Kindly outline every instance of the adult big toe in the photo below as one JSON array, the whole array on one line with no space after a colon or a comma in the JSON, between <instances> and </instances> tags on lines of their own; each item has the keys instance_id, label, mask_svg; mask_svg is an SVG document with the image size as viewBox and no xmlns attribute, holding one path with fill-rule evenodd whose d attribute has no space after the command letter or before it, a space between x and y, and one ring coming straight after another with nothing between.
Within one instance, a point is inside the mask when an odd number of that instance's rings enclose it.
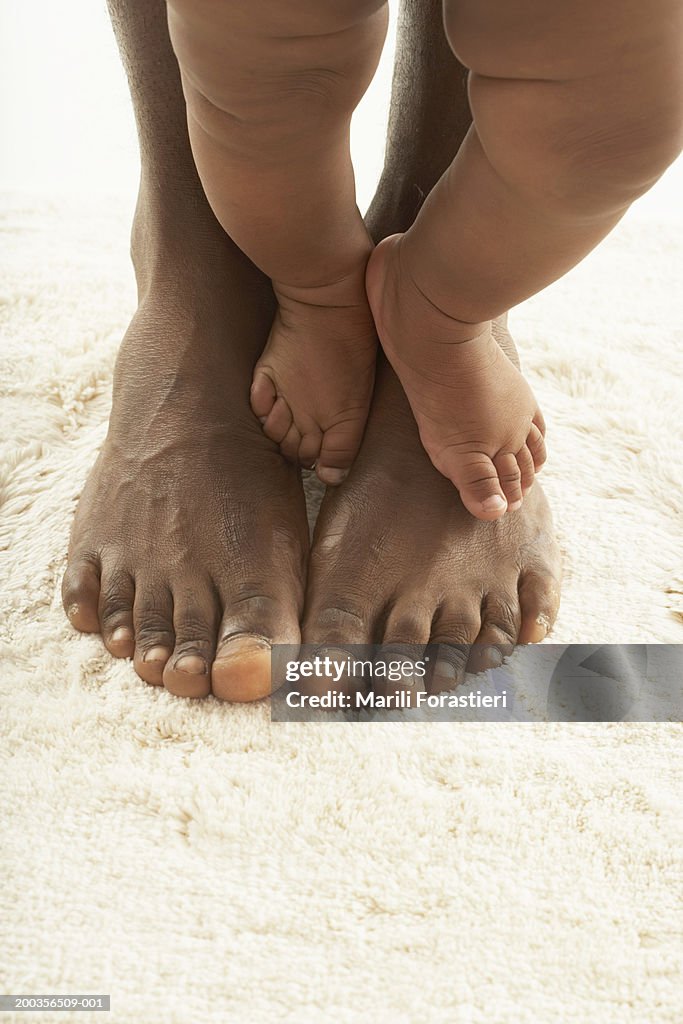
<instances>
[{"instance_id":1,"label":"adult big toe","mask_svg":"<svg viewBox=\"0 0 683 1024\"><path fill-rule=\"evenodd\" d=\"M160 300L153 311L133 320L119 357L109 434L87 481L75 517L63 587L64 606L72 626L83 632L101 632L106 649L116 658L131 658L139 678L183 698L202 698L213 692L224 700L254 700L271 692L269 641L298 644L308 541L304 499L298 472L281 458L244 404L245 380L235 379L234 356L225 336L226 310L194 309L197 319L180 320L166 314L169 304ZM142 357L164 370L174 387L150 392L148 403L140 402L139 364ZM190 341L176 335L191 330L194 372L189 373L183 359ZM188 289L187 302L192 305L194 290ZM213 296L225 295L217 284Z\"/></svg>"}]
</instances>

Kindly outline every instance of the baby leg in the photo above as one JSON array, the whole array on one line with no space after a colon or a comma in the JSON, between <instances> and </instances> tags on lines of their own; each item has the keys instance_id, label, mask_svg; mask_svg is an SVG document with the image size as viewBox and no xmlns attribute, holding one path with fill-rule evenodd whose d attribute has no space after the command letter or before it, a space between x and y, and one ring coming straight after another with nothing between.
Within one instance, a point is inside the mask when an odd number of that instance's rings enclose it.
<instances>
[{"instance_id":1,"label":"baby leg","mask_svg":"<svg viewBox=\"0 0 683 1024\"><path fill-rule=\"evenodd\" d=\"M539 0L447 0L444 17L451 47L468 68L473 125L457 156L427 200L411 230L380 245L368 270L368 290L382 342L408 394L426 447L435 465L456 484L468 509L481 518L496 518L515 505L544 458L543 421L527 384L492 343L490 320L544 287L573 267L611 230L634 199L648 189L680 150L683 96L680 71L681 7L675 0L657 0L647 7L615 0L559 0L551 5Z\"/></svg>"},{"instance_id":2,"label":"baby leg","mask_svg":"<svg viewBox=\"0 0 683 1024\"><path fill-rule=\"evenodd\" d=\"M193 152L207 197L224 229L272 281L279 305L269 342L255 370L251 402L267 433L288 455L308 464L317 459L319 476L331 484L343 478L359 446L371 396L376 352L376 335L364 288L365 266L372 247L357 206L349 146L350 119L375 70L386 31L386 9L383 0L303 0L218 3L214 0L169 0L169 28L183 78Z\"/></svg>"}]
</instances>

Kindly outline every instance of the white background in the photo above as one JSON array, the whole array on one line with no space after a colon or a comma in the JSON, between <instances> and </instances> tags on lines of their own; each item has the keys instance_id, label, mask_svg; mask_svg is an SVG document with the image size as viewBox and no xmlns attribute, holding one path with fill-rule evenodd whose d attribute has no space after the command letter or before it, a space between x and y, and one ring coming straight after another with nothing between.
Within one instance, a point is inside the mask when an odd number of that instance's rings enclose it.
<instances>
[{"instance_id":1,"label":"white background","mask_svg":"<svg viewBox=\"0 0 683 1024\"><path fill-rule=\"evenodd\" d=\"M120 63L104 0L68 0L64 4L48 0L0 0L0 127L2 142L0 188L58 195L65 193L120 193L133 200L137 185L138 164L137 144L125 77ZM354 119L352 142L357 176L359 205L363 210L371 199L382 162L384 129L388 105L396 8L395 2L391 28L378 73ZM637 202L628 217L662 220L683 219L683 160L679 160L649 194Z\"/></svg>"}]
</instances>

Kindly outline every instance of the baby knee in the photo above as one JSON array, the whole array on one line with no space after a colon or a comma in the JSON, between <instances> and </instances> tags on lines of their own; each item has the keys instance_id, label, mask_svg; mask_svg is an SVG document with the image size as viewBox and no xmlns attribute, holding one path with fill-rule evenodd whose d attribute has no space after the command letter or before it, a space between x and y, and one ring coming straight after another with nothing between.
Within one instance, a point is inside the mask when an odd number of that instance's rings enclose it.
<instances>
[{"instance_id":1,"label":"baby knee","mask_svg":"<svg viewBox=\"0 0 683 1024\"><path fill-rule=\"evenodd\" d=\"M618 118L613 121L603 116L591 117L589 113L576 131L568 131L564 139L560 136L555 139L554 163L557 168L560 189L576 212L589 214L616 211L625 207L649 190L680 153L683 142L682 126L683 118L673 116L665 109L652 109L637 117Z\"/></svg>"},{"instance_id":2,"label":"baby knee","mask_svg":"<svg viewBox=\"0 0 683 1024\"><path fill-rule=\"evenodd\" d=\"M509 185L552 215L598 216L621 210L650 188L679 153L683 142L680 102L671 91L663 90L659 99L644 103L613 101L608 90L585 81L555 82L502 79L471 75L470 96L475 126L490 163Z\"/></svg>"},{"instance_id":3,"label":"baby knee","mask_svg":"<svg viewBox=\"0 0 683 1024\"><path fill-rule=\"evenodd\" d=\"M220 5L169 0L169 24L172 42L180 65L189 113L205 133L228 148L247 155L256 147L271 147L275 153L318 130L331 130L348 119L362 96L376 68L386 32L386 0L342 0L335 4L298 0L284 5L278 0L265 0L247 15L241 4Z\"/></svg>"}]
</instances>

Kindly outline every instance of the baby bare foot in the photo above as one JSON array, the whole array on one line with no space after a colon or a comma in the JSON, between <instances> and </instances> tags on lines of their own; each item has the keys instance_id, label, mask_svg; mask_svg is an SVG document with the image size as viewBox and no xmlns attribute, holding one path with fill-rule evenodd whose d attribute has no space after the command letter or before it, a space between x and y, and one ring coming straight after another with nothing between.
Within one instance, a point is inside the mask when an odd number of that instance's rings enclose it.
<instances>
[{"instance_id":1,"label":"baby bare foot","mask_svg":"<svg viewBox=\"0 0 683 1024\"><path fill-rule=\"evenodd\" d=\"M400 251L402 235L392 235L379 244L370 258L367 273L367 291L380 341L403 386L415 416L422 442L435 467L457 487L467 510L478 519L493 520L518 509L546 458L544 420L528 383L493 338L491 323L472 325L453 319L434 305L414 281Z\"/></svg>"},{"instance_id":2,"label":"baby bare foot","mask_svg":"<svg viewBox=\"0 0 683 1024\"><path fill-rule=\"evenodd\" d=\"M344 479L359 449L372 395L377 347L377 336L365 292L363 265L354 274L332 285L304 289L273 285L279 305L266 347L255 368L251 392L251 408L261 421L266 436L278 444L286 457L307 467L316 464L317 475L325 484L337 485Z\"/></svg>"}]
</instances>

